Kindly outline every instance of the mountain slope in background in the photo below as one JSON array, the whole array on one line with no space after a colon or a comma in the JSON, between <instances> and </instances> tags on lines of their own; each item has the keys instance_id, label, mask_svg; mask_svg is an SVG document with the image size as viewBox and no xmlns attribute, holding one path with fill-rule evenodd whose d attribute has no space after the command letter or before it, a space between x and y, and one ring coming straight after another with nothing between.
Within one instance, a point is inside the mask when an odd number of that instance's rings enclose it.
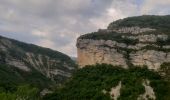
<instances>
[{"instance_id":1,"label":"mountain slope in background","mask_svg":"<svg viewBox=\"0 0 170 100\"><path fill-rule=\"evenodd\" d=\"M71 59L71 58L66 55L56 51L46 48L41 47L31 44L29 44L21 42L11 39L0 36L0 83L15 84L21 83L25 83L30 84L30 83L39 87L47 87L53 84L59 84L63 82L68 78L69 78L76 67L76 64Z\"/></svg>"}]
</instances>

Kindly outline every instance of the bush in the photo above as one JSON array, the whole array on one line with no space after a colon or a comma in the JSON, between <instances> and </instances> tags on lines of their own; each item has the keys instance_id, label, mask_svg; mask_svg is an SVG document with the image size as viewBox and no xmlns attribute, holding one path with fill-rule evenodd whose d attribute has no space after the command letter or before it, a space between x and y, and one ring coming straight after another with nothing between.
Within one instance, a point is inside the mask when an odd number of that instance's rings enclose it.
<instances>
[{"instance_id":1,"label":"bush","mask_svg":"<svg viewBox=\"0 0 170 100\"><path fill-rule=\"evenodd\" d=\"M9 92L4 92L6 91L2 92L1 90L0 95L0 99L3 100L39 100L39 90L36 88L34 88L28 85L22 85L24 86L20 86L15 90L17 91Z\"/></svg>"},{"instance_id":2,"label":"bush","mask_svg":"<svg viewBox=\"0 0 170 100\"><path fill-rule=\"evenodd\" d=\"M165 97L163 98L165 99L157 99L160 100L170 100L165 98L169 98L169 97L168 93L163 94L162 90L166 92L170 90L170 88L166 81L162 79L160 75L158 73L148 70L147 67L139 68L141 67L136 67L134 66L129 69L124 69L119 66L115 66L103 64L100 65L96 64L98 65L91 66L87 66L82 69L80 69L75 73L74 74L70 81L66 82L63 87L57 89L55 93L47 95L42 99L47 100L58 100L56 99L63 100L73 99L76 100L98 100L98 98L101 98L101 100L111 100L111 99L108 93L104 94L103 95L102 90L110 91L112 87L113 87L117 86L120 81L122 82L121 94L119 98L117 99L122 100L136 100L139 95L144 93L145 92L144 87L142 84L143 80L148 79L151 81L151 85L156 93L156 97L158 98ZM162 87L162 85L158 83L166 83L166 86Z\"/></svg>"}]
</instances>

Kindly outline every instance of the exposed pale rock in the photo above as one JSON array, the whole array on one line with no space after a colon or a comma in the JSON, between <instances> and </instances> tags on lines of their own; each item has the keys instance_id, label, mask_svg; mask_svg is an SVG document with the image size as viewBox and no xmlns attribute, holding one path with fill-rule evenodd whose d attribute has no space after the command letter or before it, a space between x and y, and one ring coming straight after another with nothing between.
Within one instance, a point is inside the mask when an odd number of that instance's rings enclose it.
<instances>
[{"instance_id":1,"label":"exposed pale rock","mask_svg":"<svg viewBox=\"0 0 170 100\"><path fill-rule=\"evenodd\" d=\"M8 59L6 60L7 64L8 64L15 67L20 69L24 71L30 71L30 68L27 67L24 62L20 61L16 59L9 59L11 60Z\"/></svg>"},{"instance_id":2,"label":"exposed pale rock","mask_svg":"<svg viewBox=\"0 0 170 100\"><path fill-rule=\"evenodd\" d=\"M157 36L152 34L148 35L142 35L138 36L140 42L156 42L157 40Z\"/></svg>"},{"instance_id":3,"label":"exposed pale rock","mask_svg":"<svg viewBox=\"0 0 170 100\"><path fill-rule=\"evenodd\" d=\"M66 72L62 70L56 69L55 70L51 70L50 73L54 75L59 75L69 77L71 77L71 73Z\"/></svg>"},{"instance_id":4,"label":"exposed pale rock","mask_svg":"<svg viewBox=\"0 0 170 100\"><path fill-rule=\"evenodd\" d=\"M111 47L116 47L114 46L118 43L116 41L108 40L104 43L108 46Z\"/></svg>"},{"instance_id":5,"label":"exposed pale rock","mask_svg":"<svg viewBox=\"0 0 170 100\"><path fill-rule=\"evenodd\" d=\"M122 34L121 39L128 39L136 41L135 44L122 43L126 41L121 41L121 43L117 41L111 40L105 40L99 39L101 40L86 39L78 38L77 43L78 60L78 64L82 67L86 65L93 65L99 63L99 64L103 63L115 65L120 65L125 68L130 64L141 66L147 65L149 69L157 70L159 69L161 64L165 62L170 62L170 54L166 49L170 49L170 45L166 45L162 46L158 45L158 40L167 41L168 37L168 35L163 33L159 34L154 34L155 29L147 28L141 28L136 26L134 27L124 27L116 29L108 30L110 29L105 29L99 30L99 34L104 33L112 32L123 33L130 33L128 34ZM152 33L143 33L146 32L150 32L153 31ZM165 53L164 48L166 51Z\"/></svg>"},{"instance_id":6,"label":"exposed pale rock","mask_svg":"<svg viewBox=\"0 0 170 100\"><path fill-rule=\"evenodd\" d=\"M41 96L45 96L47 94L54 93L48 89L44 89L40 92Z\"/></svg>"},{"instance_id":7,"label":"exposed pale rock","mask_svg":"<svg viewBox=\"0 0 170 100\"><path fill-rule=\"evenodd\" d=\"M145 88L145 93L139 96L137 100L156 100L156 97L152 87L150 85L150 81L149 80L145 80L142 84Z\"/></svg>"},{"instance_id":8,"label":"exposed pale rock","mask_svg":"<svg viewBox=\"0 0 170 100\"><path fill-rule=\"evenodd\" d=\"M70 67L68 64L64 62L63 66L68 69L70 70L74 70L75 68L74 67ZM57 63L58 63L58 62L57 61ZM56 64L56 63L55 62L55 64Z\"/></svg>"},{"instance_id":9,"label":"exposed pale rock","mask_svg":"<svg viewBox=\"0 0 170 100\"><path fill-rule=\"evenodd\" d=\"M7 50L5 46L1 45L0 46L0 51L6 51Z\"/></svg>"},{"instance_id":10,"label":"exposed pale rock","mask_svg":"<svg viewBox=\"0 0 170 100\"><path fill-rule=\"evenodd\" d=\"M161 34L157 35L158 38L164 40L165 42L168 38L168 35L164 34Z\"/></svg>"},{"instance_id":11,"label":"exposed pale rock","mask_svg":"<svg viewBox=\"0 0 170 100\"><path fill-rule=\"evenodd\" d=\"M170 45L166 45L162 47L165 49L170 49Z\"/></svg>"},{"instance_id":12,"label":"exposed pale rock","mask_svg":"<svg viewBox=\"0 0 170 100\"><path fill-rule=\"evenodd\" d=\"M159 48L157 47L160 47L154 44L144 44L140 43L135 45L127 45L124 43L119 43L115 41L109 40L99 40L83 39L79 39L77 44L78 50L77 48L78 54L78 64L82 67L86 66L87 65L91 65L105 63L115 65L120 65L125 68L127 68L127 61L130 61L133 65L144 66L142 65L147 65L149 69L157 70L161 67L159 66L165 62L170 62L170 53L166 53L162 51L150 50L142 50L142 48L147 46L148 45ZM116 47L120 47L126 49L130 49L137 50L136 52L132 52L129 54L130 60L129 60L126 58L125 57L126 51L121 50Z\"/></svg>"},{"instance_id":13,"label":"exposed pale rock","mask_svg":"<svg viewBox=\"0 0 170 100\"><path fill-rule=\"evenodd\" d=\"M138 50L148 45L146 44L138 43L140 44L132 45L128 45L128 47L126 48L131 49Z\"/></svg>"},{"instance_id":14,"label":"exposed pale rock","mask_svg":"<svg viewBox=\"0 0 170 100\"><path fill-rule=\"evenodd\" d=\"M27 60L34 66L35 66L33 60L31 58L33 54L32 53L28 53L27 51L26 56L27 54Z\"/></svg>"},{"instance_id":15,"label":"exposed pale rock","mask_svg":"<svg viewBox=\"0 0 170 100\"><path fill-rule=\"evenodd\" d=\"M119 33L126 33L137 34L150 31L155 31L155 29L147 28L142 28L136 26L132 27L124 27L117 29L113 30Z\"/></svg>"},{"instance_id":16,"label":"exposed pale rock","mask_svg":"<svg viewBox=\"0 0 170 100\"><path fill-rule=\"evenodd\" d=\"M93 40L94 41L90 40L80 40L77 45L79 47L77 51L78 51L78 64L82 67L84 67L86 65L91 65L99 63L100 64L105 63L115 65L121 65L125 68L127 68L126 62L124 58L124 55L118 52L116 49L112 48L104 47L103 44L104 44L110 47L114 47L116 43L114 42L101 40L97 41ZM85 43L87 44L84 44Z\"/></svg>"},{"instance_id":17,"label":"exposed pale rock","mask_svg":"<svg viewBox=\"0 0 170 100\"><path fill-rule=\"evenodd\" d=\"M103 94L107 94L107 92L105 89L103 90L102 91Z\"/></svg>"},{"instance_id":18,"label":"exposed pale rock","mask_svg":"<svg viewBox=\"0 0 170 100\"><path fill-rule=\"evenodd\" d=\"M119 84L115 87L111 88L110 95L113 100L117 100L120 95L120 90L122 86L121 87L121 82L119 82Z\"/></svg>"},{"instance_id":19,"label":"exposed pale rock","mask_svg":"<svg viewBox=\"0 0 170 100\"><path fill-rule=\"evenodd\" d=\"M170 54L168 53L163 52L163 51L147 50L141 50L143 51L139 51L135 53L131 53L130 55L131 61L133 65L141 65L139 66L147 65L149 69L153 69L155 70L159 69L161 64L165 62L170 62L170 58L169 56Z\"/></svg>"},{"instance_id":20,"label":"exposed pale rock","mask_svg":"<svg viewBox=\"0 0 170 100\"><path fill-rule=\"evenodd\" d=\"M127 38L133 40L138 39L140 43L141 42L153 42L151 43L157 42L157 39L162 39L160 40L166 41L168 39L168 35L163 34L159 35L151 34L140 34L136 36L127 36L123 35L122 38Z\"/></svg>"},{"instance_id":21,"label":"exposed pale rock","mask_svg":"<svg viewBox=\"0 0 170 100\"><path fill-rule=\"evenodd\" d=\"M37 55L37 57L32 53L26 53L27 57L27 61L31 64L32 64L33 67L41 72L41 73L50 78L53 78L54 75L60 75L68 77L72 76L71 75L71 73L65 72L61 70L54 68L52 67L55 66L59 63L61 62L59 61L57 61L53 59L51 59L47 56L39 55L41 54ZM70 68L65 62L63 66L65 66L63 67L70 69L68 70L72 70L75 68ZM44 62L43 62L44 59L48 62ZM45 65L45 63L46 63L46 65L44 68L43 65ZM36 58L38 59L35 59Z\"/></svg>"},{"instance_id":22,"label":"exposed pale rock","mask_svg":"<svg viewBox=\"0 0 170 100\"><path fill-rule=\"evenodd\" d=\"M103 94L108 94L106 93L110 94L110 98L113 100L117 100L118 99L120 95L120 91L122 86L121 81L120 81L118 85L114 87L111 88L111 91L106 91L105 89L103 90L102 91Z\"/></svg>"},{"instance_id":23,"label":"exposed pale rock","mask_svg":"<svg viewBox=\"0 0 170 100\"><path fill-rule=\"evenodd\" d=\"M6 39L0 39L0 44L8 48L11 48L12 46L12 45L11 41L10 41Z\"/></svg>"},{"instance_id":24,"label":"exposed pale rock","mask_svg":"<svg viewBox=\"0 0 170 100\"><path fill-rule=\"evenodd\" d=\"M98 32L103 33L115 32L120 33L126 33L137 34L145 32L155 31L155 29L147 28L141 28L137 26L133 26L135 27L123 27L116 29L99 29Z\"/></svg>"}]
</instances>

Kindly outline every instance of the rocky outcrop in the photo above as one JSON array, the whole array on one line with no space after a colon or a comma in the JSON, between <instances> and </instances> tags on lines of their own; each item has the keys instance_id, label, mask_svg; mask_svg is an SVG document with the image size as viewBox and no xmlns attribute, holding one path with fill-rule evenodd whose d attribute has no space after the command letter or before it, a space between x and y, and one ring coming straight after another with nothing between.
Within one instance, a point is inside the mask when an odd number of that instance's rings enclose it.
<instances>
[{"instance_id":1,"label":"rocky outcrop","mask_svg":"<svg viewBox=\"0 0 170 100\"><path fill-rule=\"evenodd\" d=\"M79 37L77 41L78 62L81 68L87 65L99 64L103 63L110 64L118 66L122 66L124 68L128 68L129 65L142 66L146 65L150 69L156 70L160 68L161 67L159 66L165 62L170 62L169 44L166 44L166 41L169 41L169 37L168 35L163 33L159 34L158 35L155 29L145 28L134 27L130 27L128 28L123 28L117 29L119 33L113 33L109 30L108 31L100 30L98 31L98 35L93 36L94 38L86 38L86 35L84 36ZM117 38L118 37L109 38L108 41L105 37L105 39L99 38L101 39L96 39L95 40L95 36L103 36L103 34L108 35L108 37L113 35L114 34L114 36L120 36ZM148 32L150 33L139 33L141 32ZM135 42L133 44L133 41L137 41ZM123 33L128 33L128 36L127 34Z\"/></svg>"},{"instance_id":2,"label":"rocky outcrop","mask_svg":"<svg viewBox=\"0 0 170 100\"><path fill-rule=\"evenodd\" d=\"M153 43L157 42L158 38L159 39L163 41L166 41L168 38L168 36L164 34L156 34L158 35L152 34L140 34L142 35L132 36L128 36L122 35L122 38L126 38L134 40L137 39L140 41L138 42L146 42L147 43L148 42Z\"/></svg>"},{"instance_id":3,"label":"rocky outcrop","mask_svg":"<svg viewBox=\"0 0 170 100\"><path fill-rule=\"evenodd\" d=\"M162 51L150 50L141 50L143 51L138 51L134 53L131 53L130 56L131 61L133 65L139 65L144 66L142 65L147 65L149 69L153 69L156 70L160 68L160 65L164 63L165 62L170 62L170 55L169 51L168 53Z\"/></svg>"},{"instance_id":4,"label":"rocky outcrop","mask_svg":"<svg viewBox=\"0 0 170 100\"><path fill-rule=\"evenodd\" d=\"M112 100L117 100L120 95L120 92L122 85L120 81L119 84L115 87L111 88L110 95Z\"/></svg>"},{"instance_id":5,"label":"rocky outcrop","mask_svg":"<svg viewBox=\"0 0 170 100\"><path fill-rule=\"evenodd\" d=\"M106 95L106 94L110 94L110 98L113 100L118 100L118 99L120 95L120 91L122 87L122 82L120 81L118 85L114 87L111 88L111 91L108 91L104 90L106 89L102 90L102 93Z\"/></svg>"},{"instance_id":6,"label":"rocky outcrop","mask_svg":"<svg viewBox=\"0 0 170 100\"><path fill-rule=\"evenodd\" d=\"M155 93L153 89L150 85L150 81L149 80L145 80L142 84L143 85L145 89L145 93L139 96L137 100L156 100L156 98Z\"/></svg>"},{"instance_id":7,"label":"rocky outcrop","mask_svg":"<svg viewBox=\"0 0 170 100\"><path fill-rule=\"evenodd\" d=\"M155 31L155 29L149 28L141 28L137 26L133 26L135 27L125 27L110 29L99 29L99 32L106 33L111 32L124 33L138 34L140 33L147 32Z\"/></svg>"},{"instance_id":8,"label":"rocky outcrop","mask_svg":"<svg viewBox=\"0 0 170 100\"><path fill-rule=\"evenodd\" d=\"M116 45L116 42L109 41L99 40L100 41L92 40L80 40L82 39L78 40L78 45L77 43L78 49L78 62L81 67L86 66L84 65L98 64L96 63L100 64L105 63L115 65L121 65L125 68L127 68L126 62L124 58L124 55L118 52L116 49L112 48L113 47ZM109 46L107 47L104 47L104 45L107 46ZM107 48L109 47L110 47L111 48Z\"/></svg>"},{"instance_id":9,"label":"rocky outcrop","mask_svg":"<svg viewBox=\"0 0 170 100\"><path fill-rule=\"evenodd\" d=\"M112 30L115 31L118 33L126 33L137 34L145 32L155 31L155 29L147 28L141 28L137 26L133 26L135 27L124 27Z\"/></svg>"}]
</instances>

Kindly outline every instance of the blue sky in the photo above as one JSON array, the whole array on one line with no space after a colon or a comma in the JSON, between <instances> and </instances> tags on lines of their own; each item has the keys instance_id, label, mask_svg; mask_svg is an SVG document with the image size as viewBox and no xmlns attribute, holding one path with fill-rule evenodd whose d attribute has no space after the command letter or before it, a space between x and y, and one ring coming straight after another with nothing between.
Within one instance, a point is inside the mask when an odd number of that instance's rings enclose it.
<instances>
[{"instance_id":1,"label":"blue sky","mask_svg":"<svg viewBox=\"0 0 170 100\"><path fill-rule=\"evenodd\" d=\"M100 28L106 28L109 23L113 21L118 19L123 18L130 16L134 16L147 14L162 15L170 14L170 0L0 0L0 35L16 39L22 41L39 45L45 47L51 48L62 52L67 54L71 56L76 56L76 45L75 47L77 37L83 34L90 32L95 31Z\"/></svg>"}]
</instances>

